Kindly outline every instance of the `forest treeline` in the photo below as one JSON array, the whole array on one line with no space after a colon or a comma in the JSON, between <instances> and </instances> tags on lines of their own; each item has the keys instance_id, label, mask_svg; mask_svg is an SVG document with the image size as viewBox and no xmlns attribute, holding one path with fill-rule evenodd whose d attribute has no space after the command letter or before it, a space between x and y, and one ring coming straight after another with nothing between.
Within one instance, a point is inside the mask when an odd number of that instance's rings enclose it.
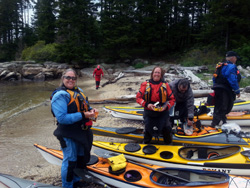
<instances>
[{"instance_id":1,"label":"forest treeline","mask_svg":"<svg viewBox=\"0 0 250 188\"><path fill-rule=\"evenodd\" d=\"M250 59L250 16L249 12L250 8L250 1L241 0L123 0L9 0L0 0L0 62L6 61L17 60L54 61L64 63L76 63L86 66L99 60L107 63L117 61L131 61L136 58L141 58L156 59L173 57L177 54L188 54L193 64L206 64L210 61L218 61L213 59L215 57L223 56L227 50L236 50L240 55L246 66ZM34 10L30 20L31 10Z\"/></svg>"}]
</instances>

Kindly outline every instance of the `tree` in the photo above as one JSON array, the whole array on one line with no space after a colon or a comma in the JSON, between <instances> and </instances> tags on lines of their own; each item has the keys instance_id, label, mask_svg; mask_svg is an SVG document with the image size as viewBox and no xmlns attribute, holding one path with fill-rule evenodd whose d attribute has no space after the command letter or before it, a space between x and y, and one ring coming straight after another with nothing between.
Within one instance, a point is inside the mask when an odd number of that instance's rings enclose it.
<instances>
[{"instance_id":1,"label":"tree","mask_svg":"<svg viewBox=\"0 0 250 188\"><path fill-rule=\"evenodd\" d=\"M37 0L35 7L35 14L34 19L35 19L34 23L35 29L35 33L37 34L38 40L41 40L46 42L46 44L53 43L55 40L56 23L55 10L56 5L55 4L55 0Z\"/></svg>"},{"instance_id":2,"label":"tree","mask_svg":"<svg viewBox=\"0 0 250 188\"><path fill-rule=\"evenodd\" d=\"M242 0L220 0L222 1L211 0L209 6L209 12L207 16L204 24L205 28L201 34L201 38L205 43L209 43L215 46L219 46L223 47L224 51L231 49L240 47L240 46L249 41L250 37L248 33L250 29L250 16L248 11L250 7L250 2Z\"/></svg>"},{"instance_id":3,"label":"tree","mask_svg":"<svg viewBox=\"0 0 250 188\"><path fill-rule=\"evenodd\" d=\"M61 0L58 2L59 8L57 25L58 27L58 40L57 40L59 44L58 48L60 55L60 61L71 62L80 62L81 64L90 63L92 62L95 56L96 52L96 48L98 45L98 29L96 21L94 14L95 5L89 0Z\"/></svg>"}]
</instances>

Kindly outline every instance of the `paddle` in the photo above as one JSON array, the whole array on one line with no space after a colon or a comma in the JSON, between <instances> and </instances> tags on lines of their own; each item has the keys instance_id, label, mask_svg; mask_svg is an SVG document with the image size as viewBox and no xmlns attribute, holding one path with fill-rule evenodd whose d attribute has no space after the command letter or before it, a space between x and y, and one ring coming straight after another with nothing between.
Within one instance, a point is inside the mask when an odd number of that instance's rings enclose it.
<instances>
[{"instance_id":1,"label":"paddle","mask_svg":"<svg viewBox=\"0 0 250 188\"><path fill-rule=\"evenodd\" d=\"M173 175L167 173L153 168L143 165L139 163L137 163L131 160L127 159L127 161L131 163L153 171L160 173L172 178L176 179L180 181L182 181L186 183L190 183L191 181L188 180L177 176ZM95 152L94 153L101 157L106 158L112 157L118 155L118 154L102 149L97 149L93 151Z\"/></svg>"},{"instance_id":2,"label":"paddle","mask_svg":"<svg viewBox=\"0 0 250 188\"><path fill-rule=\"evenodd\" d=\"M90 183L94 183L104 187L107 188L112 188L110 187L101 180L100 179L95 177L85 169L76 168L75 170L74 168L74 173L80 177L86 182Z\"/></svg>"}]
</instances>

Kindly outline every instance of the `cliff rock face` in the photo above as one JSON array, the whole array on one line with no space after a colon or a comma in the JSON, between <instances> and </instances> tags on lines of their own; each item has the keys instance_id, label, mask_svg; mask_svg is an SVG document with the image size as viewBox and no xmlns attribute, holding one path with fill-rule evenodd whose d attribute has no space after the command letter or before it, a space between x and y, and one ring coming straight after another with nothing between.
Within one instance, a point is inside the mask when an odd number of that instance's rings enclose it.
<instances>
[{"instance_id":1,"label":"cliff rock face","mask_svg":"<svg viewBox=\"0 0 250 188\"><path fill-rule=\"evenodd\" d=\"M31 80L32 81L41 81L58 78L62 75L62 73L65 69L69 68L69 65L65 64L61 64L53 62L46 62L42 64L33 62L35 61L11 61L13 62L8 62L0 63L0 80L11 81Z\"/></svg>"}]
</instances>

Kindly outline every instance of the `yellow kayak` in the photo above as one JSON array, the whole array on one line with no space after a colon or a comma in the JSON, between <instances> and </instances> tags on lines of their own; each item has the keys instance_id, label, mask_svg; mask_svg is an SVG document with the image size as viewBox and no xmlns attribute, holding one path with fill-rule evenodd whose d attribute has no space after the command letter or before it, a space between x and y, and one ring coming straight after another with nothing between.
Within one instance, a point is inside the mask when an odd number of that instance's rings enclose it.
<instances>
[{"instance_id":1,"label":"yellow kayak","mask_svg":"<svg viewBox=\"0 0 250 188\"><path fill-rule=\"evenodd\" d=\"M194 169L203 170L209 170L218 171L230 174L239 175L249 175L250 167L250 148L243 148L239 146L190 146L182 147L184 146L161 145L149 145L133 143L116 143L110 142L94 141L93 146L97 149L103 149L117 153L122 153L129 159L145 163L168 167L173 167Z\"/></svg>"}]
</instances>

